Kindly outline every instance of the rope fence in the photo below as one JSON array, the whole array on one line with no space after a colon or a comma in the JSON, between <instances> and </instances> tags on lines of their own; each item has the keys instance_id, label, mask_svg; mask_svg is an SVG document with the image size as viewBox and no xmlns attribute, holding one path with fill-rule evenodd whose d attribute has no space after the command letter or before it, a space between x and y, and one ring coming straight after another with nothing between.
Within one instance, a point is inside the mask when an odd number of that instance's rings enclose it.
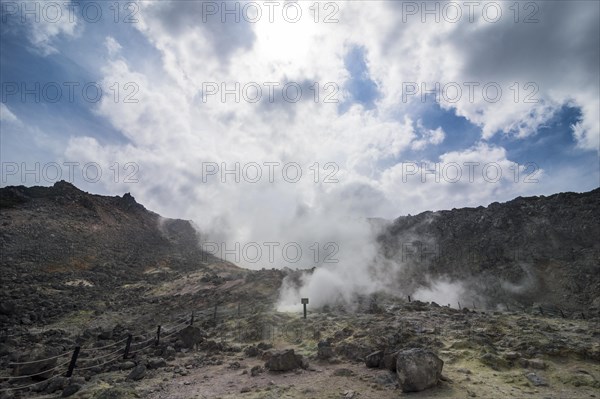
<instances>
[{"instance_id":1,"label":"rope fence","mask_svg":"<svg viewBox=\"0 0 600 399\"><path fill-rule=\"evenodd\" d=\"M121 340L105 346L101 347L93 347L85 350L88 352L98 351L110 348L126 341L127 341L128 338L127 337L122 339Z\"/></svg>"},{"instance_id":2,"label":"rope fence","mask_svg":"<svg viewBox=\"0 0 600 399\"><path fill-rule=\"evenodd\" d=\"M30 384L13 387L0 388L0 392L22 390L28 389L39 384L50 381L60 376L71 377L73 373L102 368L120 359L125 360L134 357L139 353L151 346L158 346L161 339L166 339L178 333L189 326L193 326L195 316L211 322L216 326L219 318L241 316L241 306L232 309L215 305L204 309L192 311L189 315L176 317L168 327L158 325L156 331L137 336L129 335L110 344L98 347L75 347L73 351L69 351L53 356L41 359L13 362L8 362L8 368L18 369L19 367L39 363L50 362L71 355L69 360L56 364L51 368L28 375L16 376L0 376L0 383L5 384L50 374L53 374L47 378ZM587 320L591 317L580 311L569 311L556 307L537 306L533 309L504 304L505 310L511 312L517 311L547 317L556 317ZM247 310L255 313L263 311L249 306ZM484 310L473 303L472 310ZM458 309L462 310L465 306L458 302ZM119 348L104 353L100 353L117 347ZM0 333L0 337L8 337ZM408 303L412 302L409 295ZM88 357L91 353L92 357Z\"/></svg>"},{"instance_id":3,"label":"rope fence","mask_svg":"<svg viewBox=\"0 0 600 399\"><path fill-rule=\"evenodd\" d=\"M74 351L65 352L57 355L33 360L9 362L8 368L17 369L24 366L47 363L71 355L70 359L38 372L32 374L15 376L0 376L0 383L10 383L51 374L48 378L30 384L13 387L0 388L0 392L23 390L33 387L42 383L46 383L60 376L70 377L76 372L102 368L120 359L126 359L132 357L150 346L159 344L162 327L158 326L157 334L145 336L138 336L143 340L132 343L133 338L131 334L119 340L105 346L84 348L76 347ZM163 339L174 335L193 323L193 311L191 317L178 317L173 325L166 329L169 333L162 335ZM100 353L118 346L118 349L105 353ZM94 355L89 358L84 355ZM64 371L68 364L68 370ZM1 335L5 337L10 335Z\"/></svg>"},{"instance_id":4,"label":"rope fence","mask_svg":"<svg viewBox=\"0 0 600 399\"><path fill-rule=\"evenodd\" d=\"M42 359L30 361L22 362L9 362L9 365L24 365L33 364L37 363L44 362L62 357L67 355L71 353L72 352L66 352L59 355L54 356Z\"/></svg>"}]
</instances>

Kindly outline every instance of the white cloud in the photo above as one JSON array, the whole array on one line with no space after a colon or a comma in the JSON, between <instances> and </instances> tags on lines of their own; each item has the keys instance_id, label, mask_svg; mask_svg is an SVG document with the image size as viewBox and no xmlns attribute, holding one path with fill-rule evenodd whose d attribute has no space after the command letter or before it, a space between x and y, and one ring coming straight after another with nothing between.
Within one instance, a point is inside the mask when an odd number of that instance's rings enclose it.
<instances>
[{"instance_id":1,"label":"white cloud","mask_svg":"<svg viewBox=\"0 0 600 399\"><path fill-rule=\"evenodd\" d=\"M14 123L21 122L18 118L4 103L0 103L0 121Z\"/></svg>"},{"instance_id":2,"label":"white cloud","mask_svg":"<svg viewBox=\"0 0 600 399\"><path fill-rule=\"evenodd\" d=\"M573 53L589 40L579 35L581 26L570 22L573 17L589 28L592 23L577 12L559 7L568 17L556 23L576 36L558 42L544 41L548 49L538 49L533 39L517 46L529 59L519 59L503 41L495 65L483 58L492 56L485 46L511 33L515 25L506 21L494 27L482 20L474 24L423 24L419 22L399 23L398 7L391 2L372 4L354 2L340 3L339 23L330 25L304 20L297 24L279 23L235 24L201 23L200 2L141 2L139 31L161 52L162 69L156 73L134 70L110 39L106 40L109 62L101 67L105 82L133 82L138 86L137 103L115 102L105 97L95 110L131 142L127 145L109 145L83 137L72 138L66 151L70 158L98 159L108 164L114 161L139 163L141 183L132 187L119 183L115 191L132 191L140 202L164 215L193 219L207 234L230 242L300 242L305 250L312 243L340 242L342 257L359 276L367 258L356 254L357 243L368 235L363 224L347 221L368 216L394 217L402 213L484 204L537 191L545 180L545 171L537 171L538 184L523 182L523 166L515 166L503 148L485 142L499 131L513 132L522 137L530 136L567 101L583 106L583 121L574 131L582 148L592 148L598 134L595 124L598 116L591 111L598 85L590 82L589 62ZM439 168L455 163L463 167L463 176L456 184L447 179L424 183L413 177L405 182L402 162L412 150L424 150L443 143L447 136L443 128L425 129L418 119L419 102L402 102L402 82L472 82L497 82L505 91L501 101L492 104L480 97L471 103L466 96L456 103L442 102L442 106L481 126L483 141L471 147L442 154ZM280 99L273 104L263 99L257 103L220 101L218 95L202 101L203 82L233 83L298 82L338 83L339 88L349 76L343 64L346 51L356 45L364 46L371 77L383 94L373 111L355 105L339 116L337 104L323 103L323 89L318 103L309 100L315 93L304 85L304 101L288 103ZM208 162L246 165L273 161L281 163L297 162L302 167L303 179L299 182L222 183L214 177L203 183L203 167ZM540 104L514 103L509 88L513 81L526 82L532 80L538 83ZM519 27L512 42L533 33L538 38L559 27L542 24L529 29ZM553 56L570 56L573 68L584 75L564 78L564 68L552 65ZM323 183L329 161L339 166L338 183ZM487 172L502 171L497 182L481 174L483 164L494 164ZM474 181L469 181L464 162L479 162ZM319 162L319 183L314 183L314 162ZM285 265L280 255L275 264L258 264L267 267ZM544 16L557 13L544 3ZM419 176L424 169L419 163L415 172ZM511 68L498 67L501 60Z\"/></svg>"},{"instance_id":3,"label":"white cloud","mask_svg":"<svg viewBox=\"0 0 600 399\"><path fill-rule=\"evenodd\" d=\"M407 23L399 23L402 19L402 3L384 2L378 7L364 7L364 3L354 1L349 7L355 11L346 14L353 29L350 38L367 48L371 73L382 89L384 96L380 101L380 108L397 107L405 85L415 82L420 89L422 83L428 89L434 89L436 83L451 89L455 83L464 91L457 102L450 102L441 96L441 106L447 109L455 109L457 114L482 127L484 138L488 139L499 132L513 132L522 137L533 134L563 105L572 104L583 108L583 122L574 131L574 136L582 149L597 150L600 133L598 60L600 3L555 1L535 3L539 8L534 16L539 19L539 23L522 23L523 19L531 10L521 10L520 23L515 23L511 3L482 2L477 12L478 21L469 24L466 9L459 23L446 22L442 17L440 23L433 23L431 15L428 23L422 23L420 14L407 18ZM503 16L498 23L490 23L481 18L481 11L486 3L502 4ZM493 87L496 83L502 90L502 95L496 103ZM473 99L469 99L469 82L477 83ZM481 91L486 84L491 84L487 99ZM407 97L417 103L421 101L420 95ZM454 92L448 92L447 99L454 100ZM535 104L529 100L540 100Z\"/></svg>"},{"instance_id":4,"label":"white cloud","mask_svg":"<svg viewBox=\"0 0 600 399\"><path fill-rule=\"evenodd\" d=\"M122 47L119 43L115 38L111 36L107 36L105 40L105 45L109 55L110 56L112 57L118 54Z\"/></svg>"},{"instance_id":5,"label":"white cloud","mask_svg":"<svg viewBox=\"0 0 600 399\"><path fill-rule=\"evenodd\" d=\"M32 45L42 54L46 56L59 52L54 43L55 39L62 35L68 37L75 37L78 33L78 17L72 5L67 2L53 2L49 4L42 2L34 2L28 4L22 3L17 7L33 11L26 17L26 21L29 25L29 30L27 36Z\"/></svg>"},{"instance_id":6,"label":"white cloud","mask_svg":"<svg viewBox=\"0 0 600 399\"><path fill-rule=\"evenodd\" d=\"M425 148L429 144L437 145L442 143L445 137L445 133L441 126L435 129L425 129L422 125L422 121L418 119L417 124L417 128L421 134L421 138L417 140L413 141L411 147L416 150L421 150Z\"/></svg>"}]
</instances>

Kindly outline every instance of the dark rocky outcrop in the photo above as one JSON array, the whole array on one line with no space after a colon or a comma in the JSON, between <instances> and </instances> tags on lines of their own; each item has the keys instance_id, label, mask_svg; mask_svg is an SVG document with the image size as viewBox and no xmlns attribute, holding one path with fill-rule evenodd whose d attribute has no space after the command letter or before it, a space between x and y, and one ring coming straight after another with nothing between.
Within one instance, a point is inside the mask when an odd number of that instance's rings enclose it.
<instances>
[{"instance_id":1,"label":"dark rocky outcrop","mask_svg":"<svg viewBox=\"0 0 600 399\"><path fill-rule=\"evenodd\" d=\"M503 203L493 203L486 207L466 208L423 213L413 216L400 217L382 229L379 241L385 258L394 262L401 262L403 266L395 277L404 292L408 294L423 286L429 286L431 279L442 278L463 283L466 293L463 304L477 302L481 306L495 307L499 304L513 304L517 306L531 306L535 301L559 306L565 310L585 309L600 310L600 239L600 188L586 193L561 193L549 196L519 198Z\"/></svg>"}]
</instances>

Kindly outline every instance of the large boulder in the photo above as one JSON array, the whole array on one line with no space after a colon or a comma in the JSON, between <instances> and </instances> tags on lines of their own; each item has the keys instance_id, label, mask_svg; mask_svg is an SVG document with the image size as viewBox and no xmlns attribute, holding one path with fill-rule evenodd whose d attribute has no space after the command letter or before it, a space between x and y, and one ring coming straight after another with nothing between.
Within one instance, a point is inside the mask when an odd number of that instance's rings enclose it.
<instances>
[{"instance_id":1,"label":"large boulder","mask_svg":"<svg viewBox=\"0 0 600 399\"><path fill-rule=\"evenodd\" d=\"M265 362L265 368L271 371L287 371L292 370L298 368L302 366L302 357L295 354L293 349L287 349L281 351L273 352L269 359Z\"/></svg>"},{"instance_id":2,"label":"large boulder","mask_svg":"<svg viewBox=\"0 0 600 399\"><path fill-rule=\"evenodd\" d=\"M398 352L396 364L396 372L403 392L418 392L435 386L442 375L443 361L437 357L434 353L428 350L419 348L414 348Z\"/></svg>"},{"instance_id":3,"label":"large boulder","mask_svg":"<svg viewBox=\"0 0 600 399\"><path fill-rule=\"evenodd\" d=\"M192 326L187 326L179 332L179 339L183 342L183 346L187 348L192 348L196 345L200 344L203 340L203 336L202 332L199 328Z\"/></svg>"}]
</instances>

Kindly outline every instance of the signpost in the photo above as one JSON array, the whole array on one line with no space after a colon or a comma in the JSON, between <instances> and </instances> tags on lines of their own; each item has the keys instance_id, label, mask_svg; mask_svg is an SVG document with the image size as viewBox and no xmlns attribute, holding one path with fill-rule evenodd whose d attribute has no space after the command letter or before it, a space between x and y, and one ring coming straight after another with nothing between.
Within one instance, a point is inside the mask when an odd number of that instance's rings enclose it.
<instances>
[{"instance_id":1,"label":"signpost","mask_svg":"<svg viewBox=\"0 0 600 399\"><path fill-rule=\"evenodd\" d=\"M301 298L301 302L303 305L304 319L308 318L307 317L306 305L309 303L309 299L307 298Z\"/></svg>"}]
</instances>

